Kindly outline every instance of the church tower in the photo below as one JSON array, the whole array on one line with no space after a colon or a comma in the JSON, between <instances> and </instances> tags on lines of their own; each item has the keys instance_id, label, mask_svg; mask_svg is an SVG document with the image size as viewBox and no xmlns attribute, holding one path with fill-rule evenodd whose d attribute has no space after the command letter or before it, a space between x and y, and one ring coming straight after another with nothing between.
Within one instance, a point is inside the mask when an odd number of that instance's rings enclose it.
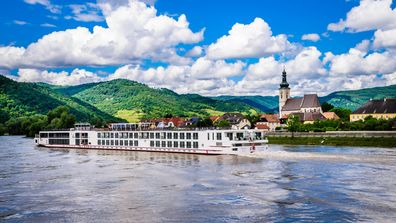
<instances>
[{"instance_id":1,"label":"church tower","mask_svg":"<svg viewBox=\"0 0 396 223\"><path fill-rule=\"evenodd\" d=\"M282 81L280 85L279 92L279 118L283 117L282 116L282 108L285 104L287 100L290 96L290 90L289 85L287 81L285 67L282 73Z\"/></svg>"}]
</instances>

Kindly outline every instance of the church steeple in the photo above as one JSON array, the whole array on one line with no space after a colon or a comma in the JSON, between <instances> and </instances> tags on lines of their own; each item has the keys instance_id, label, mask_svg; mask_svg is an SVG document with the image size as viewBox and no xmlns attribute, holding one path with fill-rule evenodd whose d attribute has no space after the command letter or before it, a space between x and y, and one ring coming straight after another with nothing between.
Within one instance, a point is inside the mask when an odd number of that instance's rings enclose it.
<instances>
[{"instance_id":1,"label":"church steeple","mask_svg":"<svg viewBox=\"0 0 396 223\"><path fill-rule=\"evenodd\" d=\"M290 97L290 90L289 85L287 81L287 74L284 67L282 74L282 81L280 85L279 92L279 110L280 118L283 116L282 111L283 106L285 105L287 101Z\"/></svg>"},{"instance_id":2,"label":"church steeple","mask_svg":"<svg viewBox=\"0 0 396 223\"><path fill-rule=\"evenodd\" d=\"M280 88L288 88L289 86L288 82L287 81L287 74L285 70L285 66L282 73L282 81L280 85Z\"/></svg>"}]
</instances>

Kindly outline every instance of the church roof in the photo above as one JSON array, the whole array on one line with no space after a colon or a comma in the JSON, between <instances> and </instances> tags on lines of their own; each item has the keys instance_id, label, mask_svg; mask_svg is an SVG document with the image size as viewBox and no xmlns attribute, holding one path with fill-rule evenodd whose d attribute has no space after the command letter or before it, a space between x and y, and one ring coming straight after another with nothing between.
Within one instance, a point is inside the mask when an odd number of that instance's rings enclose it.
<instances>
[{"instance_id":1,"label":"church roof","mask_svg":"<svg viewBox=\"0 0 396 223\"><path fill-rule=\"evenodd\" d=\"M354 114L383 114L396 113L396 98L387 98L389 99L379 100L371 100L352 113Z\"/></svg>"},{"instance_id":2,"label":"church roof","mask_svg":"<svg viewBox=\"0 0 396 223\"><path fill-rule=\"evenodd\" d=\"M303 113L299 112L300 113L293 113L289 115L298 116L299 118L299 120L303 122L308 121L325 120L326 118L320 113L315 113L307 112Z\"/></svg>"},{"instance_id":3,"label":"church roof","mask_svg":"<svg viewBox=\"0 0 396 223\"><path fill-rule=\"evenodd\" d=\"M282 111L292 111L299 110L302 108L310 108L321 107L317 94L306 94L308 95L304 95L304 97L300 98L288 98L285 104L282 108Z\"/></svg>"}]
</instances>

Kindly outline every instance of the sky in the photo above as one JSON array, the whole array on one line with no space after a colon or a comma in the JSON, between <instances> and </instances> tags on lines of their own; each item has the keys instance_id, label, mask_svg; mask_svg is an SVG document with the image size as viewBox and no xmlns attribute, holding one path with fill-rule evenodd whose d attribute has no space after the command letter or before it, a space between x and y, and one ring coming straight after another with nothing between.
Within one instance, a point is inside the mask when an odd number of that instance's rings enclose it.
<instances>
[{"instance_id":1,"label":"sky","mask_svg":"<svg viewBox=\"0 0 396 223\"><path fill-rule=\"evenodd\" d=\"M396 16L395 3L390 0L265 0L246 0L242 1L206 0L95 0L88 1L68 0L5 0L0 9L0 73L17 81L30 82L43 82L59 85L75 85L124 78L144 83L152 87L171 89L178 93L196 93L209 96L224 95L277 95L282 71L286 69L293 97L309 93L324 95L336 91L357 89L396 84Z\"/></svg>"}]
</instances>

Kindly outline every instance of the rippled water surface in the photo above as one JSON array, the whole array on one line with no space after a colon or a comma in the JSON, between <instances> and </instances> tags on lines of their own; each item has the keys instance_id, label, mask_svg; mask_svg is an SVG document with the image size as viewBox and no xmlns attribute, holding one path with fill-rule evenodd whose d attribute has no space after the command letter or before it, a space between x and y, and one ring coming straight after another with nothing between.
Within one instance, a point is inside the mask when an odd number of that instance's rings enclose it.
<instances>
[{"instance_id":1,"label":"rippled water surface","mask_svg":"<svg viewBox=\"0 0 396 223\"><path fill-rule=\"evenodd\" d=\"M0 221L11 222L286 222L303 221L326 222L396 222L396 149L335 147L277 146L270 146L267 153L244 157L238 156L209 156L157 153L73 150L37 148L29 138L0 136Z\"/></svg>"}]
</instances>

